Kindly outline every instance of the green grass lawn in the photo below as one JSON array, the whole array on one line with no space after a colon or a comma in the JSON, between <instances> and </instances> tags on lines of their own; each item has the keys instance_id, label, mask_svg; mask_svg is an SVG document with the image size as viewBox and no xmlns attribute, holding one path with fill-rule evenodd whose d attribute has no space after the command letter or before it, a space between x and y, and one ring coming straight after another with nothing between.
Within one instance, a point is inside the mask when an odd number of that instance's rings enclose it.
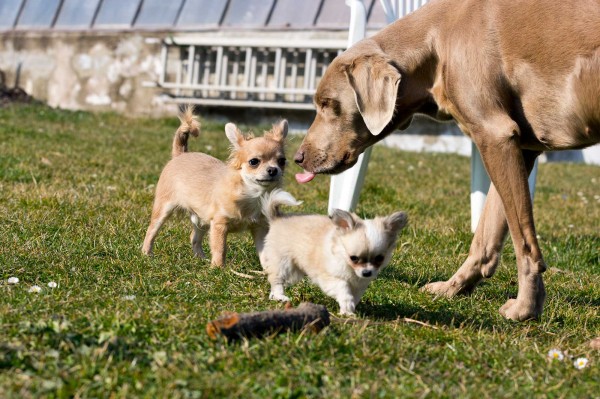
<instances>
[{"instance_id":1,"label":"green grass lawn","mask_svg":"<svg viewBox=\"0 0 600 399\"><path fill-rule=\"evenodd\" d=\"M570 164L540 164L535 201L538 234L549 270L544 274L548 296L542 320L516 323L501 318L497 309L518 292L513 244L507 243L498 273L466 298L436 299L418 289L427 282L449 278L467 256L470 240L469 159L453 155L408 153L376 146L357 213L367 217L403 209L409 213L410 225L402 234L391 264L368 289L352 321L337 319L319 334L293 333L230 344L208 340L205 324L226 311L245 312L283 307L268 300L269 286L264 276L245 279L231 272L249 273L261 268L248 233L229 237L228 267L216 269L193 257L189 241L190 223L184 216L173 218L158 235L153 259L141 255L140 248L150 215L154 185L170 154L171 137L178 124L178 119L129 119L116 115L55 110L42 106L14 106L0 109L0 398L60 397L237 398L462 397L469 398L600 397L600 351L589 349L588 340L600 335L600 167ZM291 162L286 175L286 188L303 202L301 212L326 213L329 179L320 175L311 184L298 186L292 177L299 169ZM222 124L204 121L202 135L190 147L225 159L228 147ZM323 304L336 313L338 304L305 281L287 290L295 305L305 300ZM547 352L554 347L566 352L565 361L548 361ZM575 357L588 357L589 366L579 371L572 364ZM286 154L291 158L302 137L292 137ZM27 292L33 284L43 288L38 294ZM15 276L21 282L9 286L7 278ZM46 285L53 280L59 286L53 289ZM427 324L406 322L407 317Z\"/></svg>"}]
</instances>

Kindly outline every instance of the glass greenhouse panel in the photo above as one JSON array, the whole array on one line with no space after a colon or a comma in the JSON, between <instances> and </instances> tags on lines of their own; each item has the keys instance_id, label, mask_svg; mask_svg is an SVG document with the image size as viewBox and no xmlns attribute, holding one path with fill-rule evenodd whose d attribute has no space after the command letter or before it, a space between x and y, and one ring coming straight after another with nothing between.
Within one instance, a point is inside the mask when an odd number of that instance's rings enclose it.
<instances>
[{"instance_id":1,"label":"glass greenhouse panel","mask_svg":"<svg viewBox=\"0 0 600 399\"><path fill-rule=\"evenodd\" d=\"M90 27L99 4L99 0L63 0L63 4L60 11L58 18L55 24L55 27L67 27L88 28Z\"/></svg>"},{"instance_id":2,"label":"glass greenhouse panel","mask_svg":"<svg viewBox=\"0 0 600 399\"><path fill-rule=\"evenodd\" d=\"M19 11L21 7L23 0L2 0L0 3L0 29L12 29L15 23L16 18Z\"/></svg>"},{"instance_id":3,"label":"glass greenhouse panel","mask_svg":"<svg viewBox=\"0 0 600 399\"><path fill-rule=\"evenodd\" d=\"M227 1L203 0L186 0L178 20L177 23L177 27L204 26L217 27L222 19L223 18L223 14L227 5Z\"/></svg>"},{"instance_id":4,"label":"glass greenhouse panel","mask_svg":"<svg viewBox=\"0 0 600 399\"><path fill-rule=\"evenodd\" d=\"M17 23L17 28L50 28L53 22L57 12L60 0L26 0L25 5Z\"/></svg>"},{"instance_id":5,"label":"glass greenhouse panel","mask_svg":"<svg viewBox=\"0 0 600 399\"><path fill-rule=\"evenodd\" d=\"M162 0L144 0L138 17L135 23L135 27L145 27L152 26L150 27L162 26L169 27L174 25L178 14L182 4L182 0L175 1L175 0L168 1Z\"/></svg>"},{"instance_id":6,"label":"glass greenhouse panel","mask_svg":"<svg viewBox=\"0 0 600 399\"><path fill-rule=\"evenodd\" d=\"M223 22L223 26L241 28L264 27L273 5L274 0L230 0L230 2L225 18Z\"/></svg>"},{"instance_id":7,"label":"glass greenhouse panel","mask_svg":"<svg viewBox=\"0 0 600 399\"><path fill-rule=\"evenodd\" d=\"M103 0L93 26L102 28L109 27L130 27L132 24L139 8L140 0Z\"/></svg>"},{"instance_id":8,"label":"glass greenhouse panel","mask_svg":"<svg viewBox=\"0 0 600 399\"><path fill-rule=\"evenodd\" d=\"M301 1L295 0L278 0L271 16L268 26L272 28L308 28L313 26L322 0L305 0Z\"/></svg>"}]
</instances>

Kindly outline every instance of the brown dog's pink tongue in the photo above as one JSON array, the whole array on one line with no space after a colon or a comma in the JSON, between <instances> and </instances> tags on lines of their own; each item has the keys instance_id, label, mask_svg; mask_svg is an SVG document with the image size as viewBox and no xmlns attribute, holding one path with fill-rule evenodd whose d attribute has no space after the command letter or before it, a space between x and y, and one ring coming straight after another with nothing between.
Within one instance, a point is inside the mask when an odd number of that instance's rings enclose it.
<instances>
[{"instance_id":1,"label":"brown dog's pink tongue","mask_svg":"<svg viewBox=\"0 0 600 399\"><path fill-rule=\"evenodd\" d=\"M295 175L295 177L298 183L306 183L312 181L315 176L315 174L310 172L304 171L303 173L299 173Z\"/></svg>"}]
</instances>

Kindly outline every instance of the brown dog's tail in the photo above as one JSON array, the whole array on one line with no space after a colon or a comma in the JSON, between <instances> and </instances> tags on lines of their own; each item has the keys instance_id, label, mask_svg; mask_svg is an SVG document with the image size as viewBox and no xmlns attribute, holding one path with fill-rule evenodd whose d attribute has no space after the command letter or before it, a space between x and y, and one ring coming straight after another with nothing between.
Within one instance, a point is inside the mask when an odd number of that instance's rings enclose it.
<instances>
[{"instance_id":1,"label":"brown dog's tail","mask_svg":"<svg viewBox=\"0 0 600 399\"><path fill-rule=\"evenodd\" d=\"M182 113L178 114L181 124L175 133L173 140L172 153L173 158L183 153L188 151L188 141L190 133L193 137L198 137L200 130L200 123L197 117L193 113L193 106L187 105Z\"/></svg>"}]
</instances>

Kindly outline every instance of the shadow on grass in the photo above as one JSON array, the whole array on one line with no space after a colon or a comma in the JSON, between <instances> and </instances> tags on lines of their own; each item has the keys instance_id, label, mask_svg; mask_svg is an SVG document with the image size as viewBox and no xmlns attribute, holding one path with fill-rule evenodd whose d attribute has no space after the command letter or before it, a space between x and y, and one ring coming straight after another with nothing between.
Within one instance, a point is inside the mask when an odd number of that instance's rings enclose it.
<instances>
[{"instance_id":1,"label":"shadow on grass","mask_svg":"<svg viewBox=\"0 0 600 399\"><path fill-rule=\"evenodd\" d=\"M466 325L477 325L477 327L492 330L496 328L498 323L494 318L496 314L477 314L475 318L472 314L457 312L447 308L436 310L427 310L416 306L404 304L382 304L374 305L365 303L358 306L360 314L367 318L382 321L392 321L405 318L409 318L433 325L444 325L456 328Z\"/></svg>"}]
</instances>

